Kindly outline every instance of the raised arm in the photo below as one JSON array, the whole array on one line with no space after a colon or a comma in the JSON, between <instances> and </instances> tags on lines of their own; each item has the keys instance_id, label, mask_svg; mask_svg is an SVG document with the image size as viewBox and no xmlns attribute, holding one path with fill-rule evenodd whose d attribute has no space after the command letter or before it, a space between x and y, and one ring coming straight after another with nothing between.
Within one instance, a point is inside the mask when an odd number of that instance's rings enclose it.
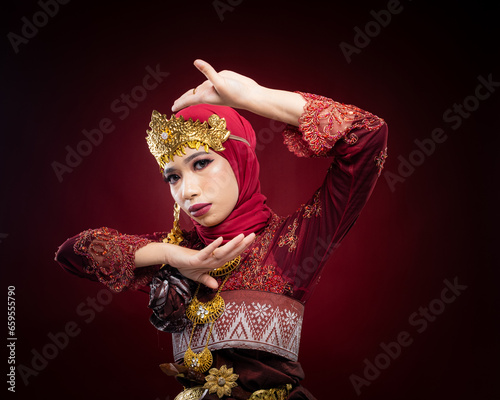
<instances>
[{"instance_id":1,"label":"raised arm","mask_svg":"<svg viewBox=\"0 0 500 400\"><path fill-rule=\"evenodd\" d=\"M384 120L355 106L343 104L322 96L304 93L299 93L307 102L298 127L288 126L284 132L285 143L291 152L300 157L333 157L333 161L327 173L323 184L315 193L310 200L289 217L279 235L275 256L284 261L285 274L294 284L295 296L305 301L310 295L324 264L356 221L374 188L387 156L387 126Z\"/></svg>"},{"instance_id":2,"label":"raised arm","mask_svg":"<svg viewBox=\"0 0 500 400\"><path fill-rule=\"evenodd\" d=\"M212 66L203 60L196 60L194 64L208 79L194 89L190 89L175 101L171 111L175 112L190 105L205 103L211 104L224 105L235 108L244 109L259 115L295 126L299 126L301 117L309 100L299 93L263 87L253 80L232 71L226 71L216 72ZM334 131L347 131L352 123L352 119L342 118L334 109L337 118L333 120L328 128Z\"/></svg>"},{"instance_id":3,"label":"raised arm","mask_svg":"<svg viewBox=\"0 0 500 400\"><path fill-rule=\"evenodd\" d=\"M191 104L204 103L219 104L244 109L260 115L287 123L284 133L285 143L292 152L300 157L332 157L333 161L322 185L311 198L286 220L274 238L270 260L280 260L277 266L294 286L294 296L303 301L307 299L326 261L358 218L374 187L387 155L387 127L384 120L355 106L343 104L326 97L306 93L281 91L262 87L251 79L230 71L217 72L204 61L196 60L195 65L208 79L196 88L188 91L175 101L173 108L174 112Z\"/></svg>"}]
</instances>

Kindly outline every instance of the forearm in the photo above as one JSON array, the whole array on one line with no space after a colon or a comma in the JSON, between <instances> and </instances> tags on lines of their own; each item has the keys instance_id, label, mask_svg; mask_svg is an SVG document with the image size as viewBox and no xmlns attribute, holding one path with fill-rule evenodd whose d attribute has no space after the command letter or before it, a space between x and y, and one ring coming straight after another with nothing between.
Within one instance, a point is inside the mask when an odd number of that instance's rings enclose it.
<instances>
[{"instance_id":1,"label":"forearm","mask_svg":"<svg viewBox=\"0 0 500 400\"><path fill-rule=\"evenodd\" d=\"M190 279L201 283L214 289L218 287L217 281L208 274L209 271L222 267L227 262L232 260L239 255L252 243L256 236L253 233L245 237L242 233L222 246L222 236L201 250L196 250L172 244L154 242L142 247L135 252L135 268L139 268L153 265L166 264L178 270L181 274Z\"/></svg>"},{"instance_id":2,"label":"forearm","mask_svg":"<svg viewBox=\"0 0 500 400\"><path fill-rule=\"evenodd\" d=\"M328 131L335 132L346 132L352 125L354 114L351 110L339 103L339 108L329 106L334 104L333 100L325 98L321 96L315 96L328 100L318 110L315 105L311 105L310 99L303 97L308 94L267 88L257 85L250 92L248 96L244 97L243 103L240 107L259 115L272 119L277 120L296 127L303 125L303 119L308 117L311 113L315 113L313 120L307 123L313 122L315 126L322 120Z\"/></svg>"},{"instance_id":3,"label":"forearm","mask_svg":"<svg viewBox=\"0 0 500 400\"><path fill-rule=\"evenodd\" d=\"M303 114L306 101L300 94L292 92L267 88L259 85L254 88L245 104L242 105L242 108L259 115L295 126L299 126L299 117Z\"/></svg>"},{"instance_id":4,"label":"forearm","mask_svg":"<svg viewBox=\"0 0 500 400\"><path fill-rule=\"evenodd\" d=\"M167 264L181 271L192 266L190 258L196 255L199 251L188 248L168 243L158 242L152 242L139 249L135 252L135 268L141 268L156 265L160 265Z\"/></svg>"},{"instance_id":5,"label":"forearm","mask_svg":"<svg viewBox=\"0 0 500 400\"><path fill-rule=\"evenodd\" d=\"M164 243L152 242L139 249L135 252L135 267L138 268L167 263L167 258L168 248L175 245Z\"/></svg>"}]
</instances>

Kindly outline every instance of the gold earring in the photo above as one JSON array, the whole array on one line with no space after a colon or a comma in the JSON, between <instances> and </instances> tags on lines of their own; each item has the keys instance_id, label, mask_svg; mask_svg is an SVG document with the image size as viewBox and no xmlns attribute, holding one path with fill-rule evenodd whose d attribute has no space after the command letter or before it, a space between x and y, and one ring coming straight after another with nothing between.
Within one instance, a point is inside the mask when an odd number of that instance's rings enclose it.
<instances>
[{"instance_id":1,"label":"gold earring","mask_svg":"<svg viewBox=\"0 0 500 400\"><path fill-rule=\"evenodd\" d=\"M169 243L178 245L180 243L184 240L180 226L179 222L180 214L180 206L175 201L174 206L174 218L173 227L171 231L168 235L167 238L167 242Z\"/></svg>"}]
</instances>

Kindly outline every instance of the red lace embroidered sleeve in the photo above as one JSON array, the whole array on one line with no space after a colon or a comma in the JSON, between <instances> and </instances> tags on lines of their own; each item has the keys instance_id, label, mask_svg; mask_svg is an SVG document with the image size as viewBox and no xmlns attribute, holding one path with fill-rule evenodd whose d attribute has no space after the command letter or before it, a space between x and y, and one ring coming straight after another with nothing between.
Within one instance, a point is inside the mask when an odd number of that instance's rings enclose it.
<instances>
[{"instance_id":1,"label":"red lace embroidered sleeve","mask_svg":"<svg viewBox=\"0 0 500 400\"><path fill-rule=\"evenodd\" d=\"M104 227L97 229L89 229L72 238L68 239L58 250L55 259L63 268L78 276L101 282L115 292L119 292L125 289L137 289L150 283L153 276L158 270L160 266L154 266L142 268L135 268L135 251L153 241L161 240L161 234L156 234L143 236L125 235L113 229Z\"/></svg>"},{"instance_id":2,"label":"red lace embroidered sleeve","mask_svg":"<svg viewBox=\"0 0 500 400\"><path fill-rule=\"evenodd\" d=\"M284 132L284 141L290 151L301 157L327 156L339 139L344 139L347 143L352 144L356 142L358 137L354 134L347 136L350 131L362 128L372 131L377 130L384 124L384 120L355 106L340 103L326 97L302 92L296 92L302 95L307 102L304 108L304 112L299 120L299 128L288 124Z\"/></svg>"}]
</instances>

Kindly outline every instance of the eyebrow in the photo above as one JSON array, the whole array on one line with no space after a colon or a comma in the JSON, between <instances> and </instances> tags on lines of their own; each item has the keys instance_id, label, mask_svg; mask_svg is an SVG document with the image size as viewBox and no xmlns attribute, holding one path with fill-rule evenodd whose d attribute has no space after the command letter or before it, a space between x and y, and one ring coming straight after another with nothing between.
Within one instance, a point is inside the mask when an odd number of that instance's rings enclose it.
<instances>
[{"instance_id":1,"label":"eyebrow","mask_svg":"<svg viewBox=\"0 0 500 400\"><path fill-rule=\"evenodd\" d=\"M185 164L189 163L192 159L196 158L197 156L205 154L206 155L211 154L204 151L200 151L195 153L194 153L184 159L183 162ZM166 175L175 171L176 169L173 167L171 167L164 170L164 175Z\"/></svg>"}]
</instances>

